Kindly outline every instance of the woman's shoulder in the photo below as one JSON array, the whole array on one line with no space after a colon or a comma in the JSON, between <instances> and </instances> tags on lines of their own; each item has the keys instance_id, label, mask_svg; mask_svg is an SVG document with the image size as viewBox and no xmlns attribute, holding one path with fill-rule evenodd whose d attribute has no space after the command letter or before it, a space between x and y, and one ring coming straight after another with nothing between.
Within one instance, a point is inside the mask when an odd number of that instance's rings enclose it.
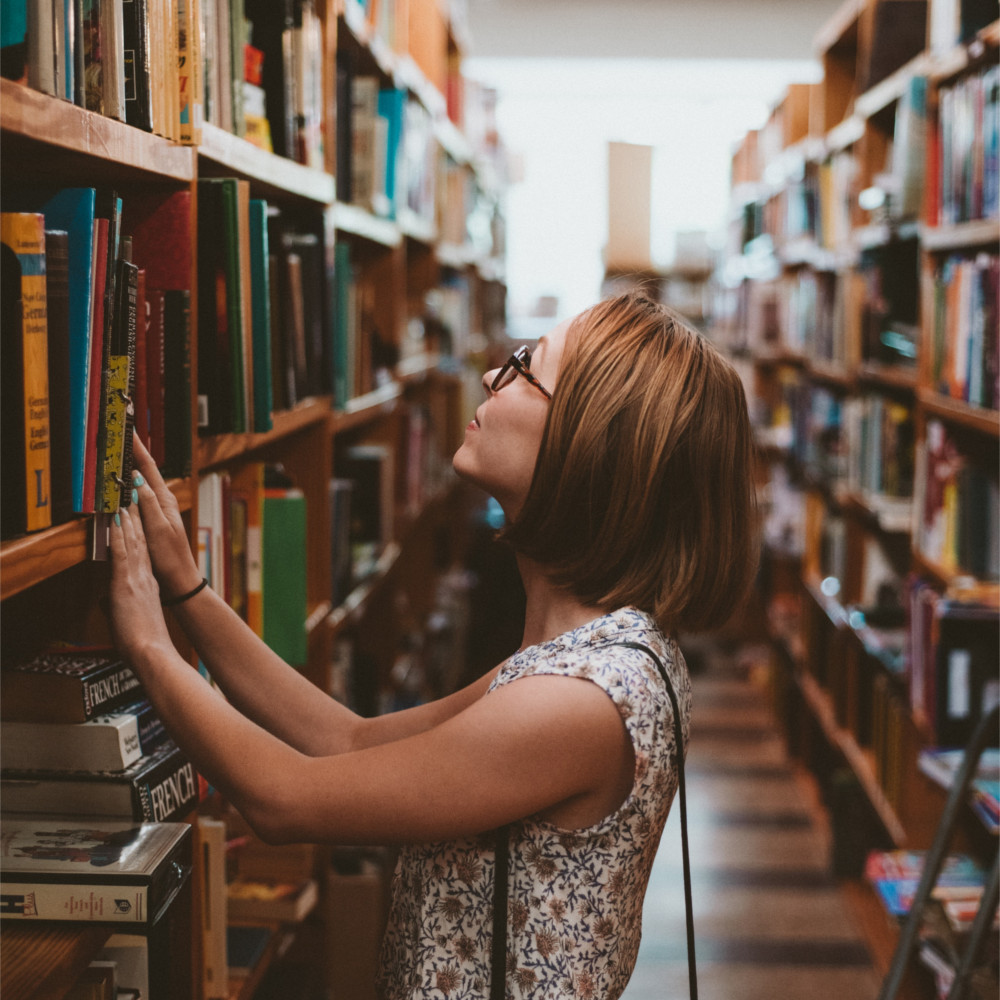
<instances>
[{"instance_id":1,"label":"woman's shoulder","mask_svg":"<svg viewBox=\"0 0 1000 1000\"><path fill-rule=\"evenodd\" d=\"M595 679L604 674L618 675L622 672L644 674L656 671L647 652L633 647L637 645L649 650L669 669L680 658L676 643L662 632L650 615L631 607L625 607L598 617L588 623L545 642L526 648L510 658L496 679L499 684L524 676L554 673Z\"/></svg>"}]
</instances>

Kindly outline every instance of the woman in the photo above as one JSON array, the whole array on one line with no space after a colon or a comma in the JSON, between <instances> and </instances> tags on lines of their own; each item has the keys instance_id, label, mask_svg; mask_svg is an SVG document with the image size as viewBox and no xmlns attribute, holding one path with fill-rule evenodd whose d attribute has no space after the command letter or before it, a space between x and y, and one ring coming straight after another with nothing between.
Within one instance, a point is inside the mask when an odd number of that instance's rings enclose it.
<instances>
[{"instance_id":1,"label":"woman","mask_svg":"<svg viewBox=\"0 0 1000 1000\"><path fill-rule=\"evenodd\" d=\"M495 828L511 823L507 963L512 996L617 998L631 975L639 942L643 893L677 782L673 712L652 658L622 642L644 643L663 661L678 697L686 734L690 705L689 676L672 634L722 624L747 588L756 558L751 439L743 390L735 372L712 347L668 310L636 294L600 303L541 339L535 351L522 350L482 380L486 394L453 461L458 473L493 494L504 510L527 597L522 647L503 664L461 691L433 703L373 719L359 718L284 665L200 579L176 505L142 446L137 447L137 505L123 512L113 532L112 614L118 645L135 666L167 728L199 769L269 842L401 843L379 987L384 998L485 997L489 982ZM204 683L170 644L160 597L173 611L228 701Z\"/></svg>"}]
</instances>

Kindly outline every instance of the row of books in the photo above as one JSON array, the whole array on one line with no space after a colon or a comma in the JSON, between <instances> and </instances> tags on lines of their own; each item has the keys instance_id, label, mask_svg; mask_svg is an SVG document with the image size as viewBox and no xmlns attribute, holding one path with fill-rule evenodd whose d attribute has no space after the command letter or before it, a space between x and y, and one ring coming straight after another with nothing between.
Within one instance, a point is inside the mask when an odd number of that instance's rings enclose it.
<instances>
[{"instance_id":1,"label":"row of books","mask_svg":"<svg viewBox=\"0 0 1000 1000\"><path fill-rule=\"evenodd\" d=\"M996 834L1000 828L1000 750L995 747L987 747L981 752L969 789L969 804L988 830ZM918 760L919 769L944 789L951 789L965 758L965 749L949 747L931 747L922 751Z\"/></svg>"},{"instance_id":2,"label":"row of books","mask_svg":"<svg viewBox=\"0 0 1000 1000\"><path fill-rule=\"evenodd\" d=\"M337 103L345 111L337 117L337 196L339 201L358 205L380 217L397 219L406 211L429 228L434 226L439 150L430 113L403 88L383 85L379 76L358 70L351 49L340 49L337 58Z\"/></svg>"},{"instance_id":3,"label":"row of books","mask_svg":"<svg viewBox=\"0 0 1000 1000\"><path fill-rule=\"evenodd\" d=\"M951 225L976 219L1000 217L1000 69L994 62L939 90L938 125L929 157L934 194L928 222L933 225Z\"/></svg>"},{"instance_id":4,"label":"row of books","mask_svg":"<svg viewBox=\"0 0 1000 1000\"><path fill-rule=\"evenodd\" d=\"M917 477L918 488L915 498L915 548L925 557L946 570L965 573L982 580L1000 579L1000 558L997 554L1000 541L999 493L996 474L968 453L946 424L936 419L927 420L925 436L917 450L917 461L921 470Z\"/></svg>"},{"instance_id":5,"label":"row of books","mask_svg":"<svg viewBox=\"0 0 1000 1000\"><path fill-rule=\"evenodd\" d=\"M886 851L871 851L865 863L865 876L879 894L889 914L895 917L905 917L909 912L924 869L927 852L899 849ZM967 929L971 921L967 916L970 903L974 912L982 895L986 876L985 870L967 854L952 854L945 857L931 896L946 903L946 908L957 929ZM951 907L948 903L960 904Z\"/></svg>"},{"instance_id":6,"label":"row of books","mask_svg":"<svg viewBox=\"0 0 1000 1000\"><path fill-rule=\"evenodd\" d=\"M264 149L315 169L325 169L325 150L323 128L323 31L320 17L313 0L200 0L205 40L205 120L225 130L240 135Z\"/></svg>"},{"instance_id":7,"label":"row of books","mask_svg":"<svg viewBox=\"0 0 1000 1000\"><path fill-rule=\"evenodd\" d=\"M3 245L4 455L19 456L4 484L4 536L51 526L79 513L111 513L130 503L132 427L149 442L152 453L167 475L186 475L190 468L188 344L190 339L190 193L119 195L110 189L70 188L55 192L16 192L4 199L19 211L5 211ZM167 423L179 433L165 434Z\"/></svg>"},{"instance_id":8,"label":"row of books","mask_svg":"<svg viewBox=\"0 0 1000 1000\"><path fill-rule=\"evenodd\" d=\"M1000 255L983 253L971 258L953 254L941 262L933 274L933 311L931 332L930 379L935 389L942 394L990 409L1000 409L1000 339L997 334L1000 323L997 303L1000 292Z\"/></svg>"},{"instance_id":9,"label":"row of books","mask_svg":"<svg viewBox=\"0 0 1000 1000\"><path fill-rule=\"evenodd\" d=\"M207 472L199 481L198 559L201 571L210 584L276 653L293 666L305 665L307 657L307 578L306 497L275 469L267 469L263 463L250 463L231 473Z\"/></svg>"},{"instance_id":10,"label":"row of books","mask_svg":"<svg viewBox=\"0 0 1000 1000\"><path fill-rule=\"evenodd\" d=\"M966 744L980 718L1000 700L1000 691L996 679L996 665L1000 656L999 632L1000 616L996 607L944 595L926 580L915 576L908 584L908 613L907 673L911 709L917 717L923 719L933 735L933 743L942 747L958 747Z\"/></svg>"},{"instance_id":11,"label":"row of books","mask_svg":"<svg viewBox=\"0 0 1000 1000\"><path fill-rule=\"evenodd\" d=\"M5 6L2 31L3 75L87 109L177 141L196 142L199 120L197 76L199 33L195 0L17 0Z\"/></svg>"}]
</instances>

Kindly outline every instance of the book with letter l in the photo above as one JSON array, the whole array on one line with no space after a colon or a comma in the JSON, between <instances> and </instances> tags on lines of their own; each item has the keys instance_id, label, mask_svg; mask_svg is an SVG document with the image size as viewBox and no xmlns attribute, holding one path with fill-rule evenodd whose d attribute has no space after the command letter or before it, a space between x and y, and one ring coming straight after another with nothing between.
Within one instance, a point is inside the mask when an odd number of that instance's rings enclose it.
<instances>
[{"instance_id":1,"label":"book with letter l","mask_svg":"<svg viewBox=\"0 0 1000 1000\"><path fill-rule=\"evenodd\" d=\"M191 864L191 827L182 823L139 824L95 821L80 822L35 819L5 819L0 830L0 914L14 919L123 923L137 928L152 926L169 906L189 876Z\"/></svg>"},{"instance_id":2,"label":"book with letter l","mask_svg":"<svg viewBox=\"0 0 1000 1000\"><path fill-rule=\"evenodd\" d=\"M197 804L200 798L199 779L191 764L172 741L167 740L160 747L121 771L56 771L4 768L0 773L0 787L6 813L28 813L36 815L96 816L125 820L152 822L165 822L185 817Z\"/></svg>"},{"instance_id":3,"label":"book with letter l","mask_svg":"<svg viewBox=\"0 0 1000 1000\"><path fill-rule=\"evenodd\" d=\"M51 526L47 324L46 320L45 221L43 214L3 212L0 216L0 241L2 245L2 315L0 330L3 376L3 444L5 459L3 474L3 535L40 530Z\"/></svg>"},{"instance_id":4,"label":"book with letter l","mask_svg":"<svg viewBox=\"0 0 1000 1000\"><path fill-rule=\"evenodd\" d=\"M25 661L4 665L0 673L0 719L6 721L81 722L136 700L140 695L140 683L132 668L112 651L77 650L47 652Z\"/></svg>"}]
</instances>

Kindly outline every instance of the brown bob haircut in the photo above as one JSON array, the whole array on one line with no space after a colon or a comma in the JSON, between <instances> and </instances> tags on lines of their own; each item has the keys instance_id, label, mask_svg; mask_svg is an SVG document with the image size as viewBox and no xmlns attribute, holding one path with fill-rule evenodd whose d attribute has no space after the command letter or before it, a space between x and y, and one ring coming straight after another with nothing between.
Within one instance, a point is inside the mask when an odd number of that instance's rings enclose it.
<instances>
[{"instance_id":1,"label":"brown bob haircut","mask_svg":"<svg viewBox=\"0 0 1000 1000\"><path fill-rule=\"evenodd\" d=\"M731 364L675 312L634 291L599 303L572 321L531 484L524 505L501 535L515 550L545 566L552 579L586 603L609 609L632 605L653 615L666 632L699 631L723 626L747 594L758 560L758 530L753 470L753 440L742 383Z\"/></svg>"}]
</instances>

